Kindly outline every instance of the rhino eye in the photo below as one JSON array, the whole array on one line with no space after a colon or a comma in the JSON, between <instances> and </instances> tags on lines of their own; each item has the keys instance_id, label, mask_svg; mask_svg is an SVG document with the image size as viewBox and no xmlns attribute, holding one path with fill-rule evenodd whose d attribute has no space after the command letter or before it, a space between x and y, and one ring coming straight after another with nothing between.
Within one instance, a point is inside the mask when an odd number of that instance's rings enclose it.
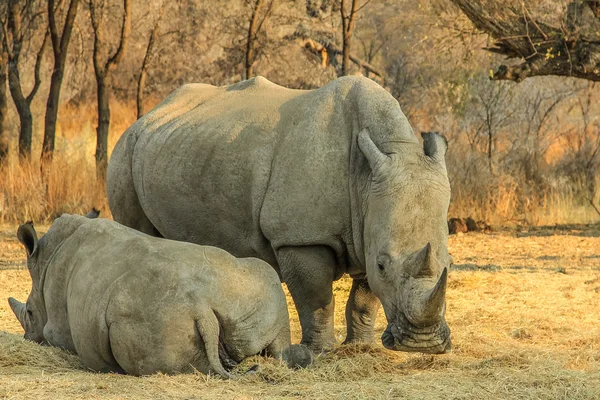
<instances>
[{"instance_id":1,"label":"rhino eye","mask_svg":"<svg viewBox=\"0 0 600 400\"><path fill-rule=\"evenodd\" d=\"M27 315L31 318L33 318L33 314L31 310L27 310Z\"/></svg>"},{"instance_id":2,"label":"rhino eye","mask_svg":"<svg viewBox=\"0 0 600 400\"><path fill-rule=\"evenodd\" d=\"M382 254L377 257L376 261L379 272L383 273L390 262L390 256L386 254Z\"/></svg>"}]
</instances>

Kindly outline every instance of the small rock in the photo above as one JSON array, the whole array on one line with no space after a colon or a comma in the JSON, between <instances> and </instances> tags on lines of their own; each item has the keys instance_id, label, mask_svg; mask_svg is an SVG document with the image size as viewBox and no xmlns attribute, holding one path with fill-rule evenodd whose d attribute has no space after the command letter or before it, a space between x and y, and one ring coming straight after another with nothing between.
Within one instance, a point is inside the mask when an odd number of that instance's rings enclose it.
<instances>
[{"instance_id":1,"label":"small rock","mask_svg":"<svg viewBox=\"0 0 600 400\"><path fill-rule=\"evenodd\" d=\"M448 223L448 225L449 233L452 234L465 233L468 231L467 226L464 220L460 218L451 218Z\"/></svg>"},{"instance_id":2,"label":"small rock","mask_svg":"<svg viewBox=\"0 0 600 400\"><path fill-rule=\"evenodd\" d=\"M466 218L465 222L467 229L468 232L476 232L480 230L477 223L472 217L467 217L469 218Z\"/></svg>"},{"instance_id":3,"label":"small rock","mask_svg":"<svg viewBox=\"0 0 600 400\"><path fill-rule=\"evenodd\" d=\"M529 339L531 338L531 334L528 333L526 329L522 328L516 328L515 330L514 328L511 334L512 337L518 339Z\"/></svg>"}]
</instances>

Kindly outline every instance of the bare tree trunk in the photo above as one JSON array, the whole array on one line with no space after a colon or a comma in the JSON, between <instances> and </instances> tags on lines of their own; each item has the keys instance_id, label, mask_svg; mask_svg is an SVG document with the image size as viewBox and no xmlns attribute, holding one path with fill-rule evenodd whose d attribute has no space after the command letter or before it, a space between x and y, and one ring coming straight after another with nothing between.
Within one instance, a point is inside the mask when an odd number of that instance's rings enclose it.
<instances>
[{"instance_id":1,"label":"bare tree trunk","mask_svg":"<svg viewBox=\"0 0 600 400\"><path fill-rule=\"evenodd\" d=\"M141 70L138 78L137 87L136 99L137 111L137 119L141 118L145 113L143 102L143 93L145 89L146 82L147 76L147 70L144 63ZM147 58L145 56L144 60Z\"/></svg>"},{"instance_id":2,"label":"bare tree trunk","mask_svg":"<svg viewBox=\"0 0 600 400\"><path fill-rule=\"evenodd\" d=\"M491 127L488 127L488 143L487 150L488 162L488 166L490 171L493 175L493 163L492 159L493 143L493 135Z\"/></svg>"},{"instance_id":3,"label":"bare tree trunk","mask_svg":"<svg viewBox=\"0 0 600 400\"><path fill-rule=\"evenodd\" d=\"M32 137L33 121L31 111L28 103L22 93L20 87L15 82L21 81L17 73L9 67L9 84L11 95L19 116L20 122L19 138L18 142L19 154L21 158L28 158L31 156L32 144Z\"/></svg>"},{"instance_id":4,"label":"bare tree trunk","mask_svg":"<svg viewBox=\"0 0 600 400\"><path fill-rule=\"evenodd\" d=\"M8 132L5 128L5 121L8 109L7 104L7 89L8 67L8 57L5 50L4 43L3 30L0 29L0 166L2 166L7 160L9 149L8 136Z\"/></svg>"},{"instance_id":5,"label":"bare tree trunk","mask_svg":"<svg viewBox=\"0 0 600 400\"><path fill-rule=\"evenodd\" d=\"M251 79L254 75L253 67L255 60L255 43L256 39L259 29L259 24L258 22L259 14L264 3L264 0L256 0L255 5L254 5L248 31L247 42L245 65L245 75L246 79Z\"/></svg>"},{"instance_id":6,"label":"bare tree trunk","mask_svg":"<svg viewBox=\"0 0 600 400\"><path fill-rule=\"evenodd\" d=\"M97 137L97 143L95 157L96 161L97 179L101 181L105 181L108 161L108 137L110 122L109 89L105 81L106 77L105 76L97 78L97 104L98 116Z\"/></svg>"},{"instance_id":7,"label":"bare tree trunk","mask_svg":"<svg viewBox=\"0 0 600 400\"><path fill-rule=\"evenodd\" d=\"M48 36L47 30L42 43L42 44L37 54L34 69L34 85L29 94L25 96L22 89L19 68L19 61L23 43L23 37L20 4L18 0L10 0L8 6L7 21L8 29L4 38L5 48L8 55L8 80L10 92L17 110L20 120L19 147L19 154L21 158L29 158L31 154L32 141L33 119L30 107L33 100L41 84L40 73L41 63L46 45Z\"/></svg>"},{"instance_id":8,"label":"bare tree trunk","mask_svg":"<svg viewBox=\"0 0 600 400\"><path fill-rule=\"evenodd\" d=\"M110 125L110 113L109 96L111 85L111 78L110 74L117 66L123 58L128 44L131 30L131 0L123 0L123 16L122 27L118 47L114 54L104 63L101 61L104 41L102 27L102 14L93 0L90 0L90 13L94 35L93 58L93 62L97 85L97 106L98 114L97 137L97 146L95 155L96 163L96 174L99 181L104 182L106 177L106 173L108 161L108 136Z\"/></svg>"},{"instance_id":9,"label":"bare tree trunk","mask_svg":"<svg viewBox=\"0 0 600 400\"><path fill-rule=\"evenodd\" d=\"M67 52L77 11L79 0L71 0L70 3L64 25L62 35L59 36L56 24L56 15L55 0L48 0L48 10L49 28L53 50L54 58L54 68L52 73L49 94L46 107L45 126L41 159L48 161L52 160L55 143L56 126L60 94L67 56Z\"/></svg>"},{"instance_id":10,"label":"bare tree trunk","mask_svg":"<svg viewBox=\"0 0 600 400\"><path fill-rule=\"evenodd\" d=\"M349 0L341 0L340 10L341 16L343 34L342 35L343 40L342 55L342 65L341 76L346 76L349 72L351 47L352 39L355 23L355 17L358 10L358 0L352 0L351 9L349 15L346 9L346 4Z\"/></svg>"}]
</instances>

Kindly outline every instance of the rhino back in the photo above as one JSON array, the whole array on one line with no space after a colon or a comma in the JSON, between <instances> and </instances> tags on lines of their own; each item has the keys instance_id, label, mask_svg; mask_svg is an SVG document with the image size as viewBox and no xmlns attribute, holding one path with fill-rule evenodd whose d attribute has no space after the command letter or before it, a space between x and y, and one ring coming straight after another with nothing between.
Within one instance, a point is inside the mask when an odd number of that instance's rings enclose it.
<instances>
[{"instance_id":1,"label":"rhino back","mask_svg":"<svg viewBox=\"0 0 600 400\"><path fill-rule=\"evenodd\" d=\"M153 339L168 342L170 328L176 318L187 318L189 327L198 316L198 307L213 310L228 328L234 338L241 337L244 344L250 339L236 333L260 326L260 320L272 320L271 326L283 320L287 323L284 295L277 276L270 266L260 260L237 260L225 251L215 248L151 237L108 220L90 220L77 230L65 243L55 262L68 264L72 266L67 282L67 299L68 321L75 349L86 365L96 370L120 370L112 353L109 333L111 324L121 321L140 325L142 334L132 340ZM270 332L265 331L263 340L268 340ZM193 336L193 329L187 334Z\"/></svg>"},{"instance_id":2,"label":"rhino back","mask_svg":"<svg viewBox=\"0 0 600 400\"><path fill-rule=\"evenodd\" d=\"M168 238L221 247L237 257L258 257L278 268L273 249L284 246L325 244L333 248L341 255L353 240L350 182L353 173L351 163L356 162L355 138L361 128L369 127L373 140L385 150L386 144L398 140L418 142L394 98L375 83L365 78L349 77L339 79L317 90L305 91L285 89L258 77L226 88L188 88L181 94L175 93L147 117L153 121L152 113L168 116L156 123L140 122L137 132L138 138L132 151L132 173L137 197L146 215L160 233ZM183 107L172 107L172 103L187 105ZM188 99L196 97L201 99L194 103Z\"/></svg>"},{"instance_id":3,"label":"rhino back","mask_svg":"<svg viewBox=\"0 0 600 400\"><path fill-rule=\"evenodd\" d=\"M145 213L160 233L168 238L218 246L240 257L257 256L275 262L271 249L259 230L259 216L270 173L270 167L281 123L280 106L291 98L301 95L305 92L282 88L260 77L225 88L213 88L211 97L206 100L205 88L191 88L182 95L175 95L172 101L186 103L189 96L205 99L184 113L177 112L159 124L148 124L140 134L133 152L132 172L138 198ZM162 113L162 105L155 112Z\"/></svg>"}]
</instances>

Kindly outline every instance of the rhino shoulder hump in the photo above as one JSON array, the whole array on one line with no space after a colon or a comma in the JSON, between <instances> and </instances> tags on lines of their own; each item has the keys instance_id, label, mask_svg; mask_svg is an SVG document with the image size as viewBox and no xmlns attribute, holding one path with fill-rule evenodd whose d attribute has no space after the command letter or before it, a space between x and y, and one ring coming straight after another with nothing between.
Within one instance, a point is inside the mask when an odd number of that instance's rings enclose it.
<instances>
[{"instance_id":1,"label":"rhino shoulder hump","mask_svg":"<svg viewBox=\"0 0 600 400\"><path fill-rule=\"evenodd\" d=\"M236 84L229 85L226 90L229 92L233 91L250 90L256 89L258 90L262 89L283 88L262 76L255 76L253 78L235 83Z\"/></svg>"}]
</instances>

